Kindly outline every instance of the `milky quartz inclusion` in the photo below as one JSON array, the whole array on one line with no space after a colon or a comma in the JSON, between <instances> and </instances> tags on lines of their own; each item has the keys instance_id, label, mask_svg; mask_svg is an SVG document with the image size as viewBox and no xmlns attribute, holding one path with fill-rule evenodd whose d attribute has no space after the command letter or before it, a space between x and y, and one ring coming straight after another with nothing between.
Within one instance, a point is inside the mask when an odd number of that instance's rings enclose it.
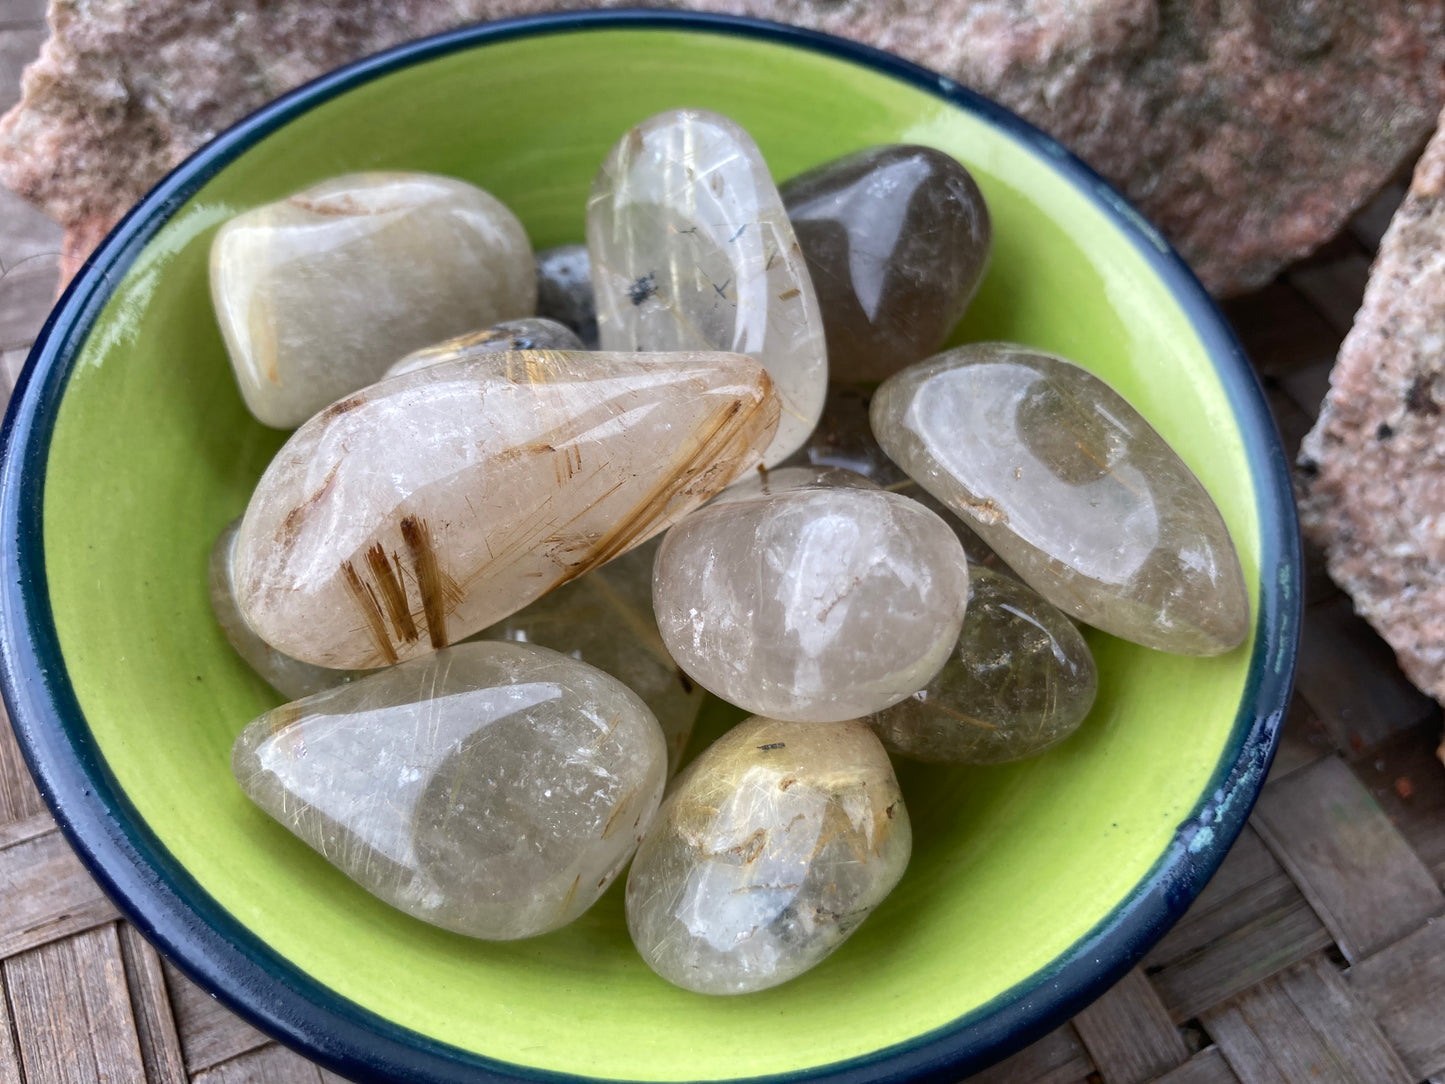
<instances>
[{"instance_id":1,"label":"milky quartz inclusion","mask_svg":"<svg viewBox=\"0 0 1445 1084\"><path fill-rule=\"evenodd\" d=\"M677 770L706 693L674 663L661 638L653 612L651 594L653 566L660 539L653 539L551 592L482 632L482 638L539 644L587 662L618 679L641 698L657 718L667 743L669 776Z\"/></svg>"},{"instance_id":2,"label":"milky quartz inclusion","mask_svg":"<svg viewBox=\"0 0 1445 1084\"><path fill-rule=\"evenodd\" d=\"M1196 477L1144 418L1101 380L1067 360L1018 345L993 343L959 347L903 371L881 385L871 404L872 427L883 448L915 480L968 520L1005 562L1046 599L1070 615L1117 636L1161 650L1192 655L1218 655L1240 644L1248 632L1249 607L1240 563L1220 513Z\"/></svg>"},{"instance_id":3,"label":"milky quartz inclusion","mask_svg":"<svg viewBox=\"0 0 1445 1084\"><path fill-rule=\"evenodd\" d=\"M233 746L232 769L241 787L254 802L369 892L418 919L469 936L504 941L541 934L571 922L593 904L626 863L658 807L664 787L666 756L662 734L646 706L620 682L585 664L536 646L479 642L452 648L275 709L247 725Z\"/></svg>"},{"instance_id":4,"label":"milky quartz inclusion","mask_svg":"<svg viewBox=\"0 0 1445 1084\"><path fill-rule=\"evenodd\" d=\"M433 365L371 386L321 412L294 433L265 471L245 512L236 545L233 575L238 603L250 627L274 648L305 661L337 668L365 669L395 663L463 639L651 537L753 467L775 431L779 403L760 364L742 355L681 353L658 356L599 353L518 352L490 354Z\"/></svg>"},{"instance_id":5,"label":"milky quartz inclusion","mask_svg":"<svg viewBox=\"0 0 1445 1084\"><path fill-rule=\"evenodd\" d=\"M672 983L700 993L735 994L764 989L796 977L831 954L884 899L901 878L911 853L911 828L894 773L882 746L864 725L853 721L824 726L754 717L729 731L688 767L661 808L636 855L626 885L626 914L634 944L652 969Z\"/></svg>"},{"instance_id":6,"label":"milky quartz inclusion","mask_svg":"<svg viewBox=\"0 0 1445 1084\"><path fill-rule=\"evenodd\" d=\"M584 349L582 342L570 329L553 320L535 317L500 322L487 328L451 338L410 353L387 368L383 377L389 378L445 361L452 361L487 353L534 350L579 351Z\"/></svg>"},{"instance_id":7,"label":"milky quartz inclusion","mask_svg":"<svg viewBox=\"0 0 1445 1084\"><path fill-rule=\"evenodd\" d=\"M928 762L962 764L1002 763L1038 754L1068 738L1087 716L1097 692L1097 670L1087 643L1068 617L1023 583L976 566L970 570L969 602L959 639L943 668L923 690L866 719L890 751Z\"/></svg>"},{"instance_id":8,"label":"milky quartz inclusion","mask_svg":"<svg viewBox=\"0 0 1445 1084\"><path fill-rule=\"evenodd\" d=\"M967 557L953 532L937 515L912 500L879 489L849 471L784 468L742 483L675 526L662 541L654 573L654 606L662 638L672 656L696 682L730 702L755 713L779 719L824 722L852 719L892 705L925 685L942 666L957 637L967 601Z\"/></svg>"},{"instance_id":9,"label":"milky quartz inclusion","mask_svg":"<svg viewBox=\"0 0 1445 1084\"><path fill-rule=\"evenodd\" d=\"M812 282L776 188L757 147L741 127L716 113L686 109L659 114L629 131L607 156L594 182L588 204L587 233L601 344L606 350L723 350L749 354L765 364L782 398L782 421L763 462L770 467L782 461L804 442L822 410L828 374L824 335Z\"/></svg>"},{"instance_id":10,"label":"milky quartz inclusion","mask_svg":"<svg viewBox=\"0 0 1445 1084\"><path fill-rule=\"evenodd\" d=\"M332 402L380 378L386 368L408 352L501 320L532 315L537 286L529 240L517 217L486 191L459 180L422 173L370 172L335 177L285 199L241 213L220 228L211 247L211 291L217 317L246 406L263 424L292 428Z\"/></svg>"}]
</instances>

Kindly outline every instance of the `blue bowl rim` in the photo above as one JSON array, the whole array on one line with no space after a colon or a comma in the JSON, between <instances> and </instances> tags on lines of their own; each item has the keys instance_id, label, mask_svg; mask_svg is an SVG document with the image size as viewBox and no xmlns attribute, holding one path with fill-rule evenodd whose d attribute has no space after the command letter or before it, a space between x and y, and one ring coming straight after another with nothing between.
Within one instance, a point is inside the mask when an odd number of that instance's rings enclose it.
<instances>
[{"instance_id":1,"label":"blue bowl rim","mask_svg":"<svg viewBox=\"0 0 1445 1084\"><path fill-rule=\"evenodd\" d=\"M357 1081L412 1080L429 1084L487 1081L578 1084L591 1078L497 1061L401 1027L325 987L275 952L213 900L160 843L125 796L96 747L68 678L48 600L42 517L46 463L59 403L89 330L131 263L173 213L230 160L295 116L376 77L461 50L518 38L591 30L650 29L732 35L780 43L847 61L906 83L983 120L1046 158L1123 230L1184 309L1218 372L1246 446L1262 531L1257 634L1239 715L1208 787L1151 870L1114 910L1054 963L950 1024L865 1056L781 1074L750 1078L751 1084L788 1081L865 1084L955 1080L1006 1056L1064 1021L1105 991L1146 953L1198 895L1244 826L1271 763L1292 687L1300 618L1300 538L1285 454L1258 382L1233 333L1197 279L1161 235L1092 169L1032 124L949 79L882 51L822 33L755 19L710 14L622 9L527 16L467 27L406 43L325 74L259 109L205 145L158 183L116 226L80 270L46 321L14 392L0 435L0 687L27 763L68 841L123 913L192 979L253 1025L326 1066Z\"/></svg>"}]
</instances>

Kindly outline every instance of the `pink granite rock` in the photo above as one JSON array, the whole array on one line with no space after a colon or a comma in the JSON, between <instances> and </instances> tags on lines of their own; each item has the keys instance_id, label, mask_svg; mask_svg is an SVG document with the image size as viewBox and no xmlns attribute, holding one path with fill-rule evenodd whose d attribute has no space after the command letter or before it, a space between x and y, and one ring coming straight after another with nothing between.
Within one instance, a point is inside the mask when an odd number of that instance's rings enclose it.
<instances>
[{"instance_id":1,"label":"pink granite rock","mask_svg":"<svg viewBox=\"0 0 1445 1084\"><path fill-rule=\"evenodd\" d=\"M1303 443L1298 470L1303 526L1325 549L1330 576L1352 597L1355 607L1394 649L1407 676L1424 691L1445 703L1445 254L1445 128L1441 126L1418 163L1408 195L1384 237L1360 310L1339 354L1319 422Z\"/></svg>"},{"instance_id":2,"label":"pink granite rock","mask_svg":"<svg viewBox=\"0 0 1445 1084\"><path fill-rule=\"evenodd\" d=\"M1258 285L1333 234L1423 141L1445 96L1445 0L703 0L679 0L673 5L767 17L841 34L894 51L1000 100L1059 137L1118 185L1176 243L1213 290L1228 294ZM406 39L481 19L578 6L577 0L359 0L341 5L285 0L237 0L216 4L161 0L51 0L52 39L26 79L25 100L0 123L0 179L69 227L67 251L72 267L159 176L212 135L270 98L331 67Z\"/></svg>"}]
</instances>

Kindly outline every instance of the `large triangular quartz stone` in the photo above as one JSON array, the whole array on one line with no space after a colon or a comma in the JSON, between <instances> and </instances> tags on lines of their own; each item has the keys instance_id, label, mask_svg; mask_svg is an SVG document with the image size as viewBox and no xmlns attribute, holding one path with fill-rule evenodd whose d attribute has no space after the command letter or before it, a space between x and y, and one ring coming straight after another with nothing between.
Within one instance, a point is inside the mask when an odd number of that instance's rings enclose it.
<instances>
[{"instance_id":1,"label":"large triangular quartz stone","mask_svg":"<svg viewBox=\"0 0 1445 1084\"><path fill-rule=\"evenodd\" d=\"M277 650L318 665L354 669L388 665L458 641L656 534L755 465L777 429L780 405L764 368L749 357L722 353L647 354L515 352L440 364L373 385L315 415L292 436L265 472L246 511L236 544L234 576L238 604L251 628Z\"/></svg>"}]
</instances>

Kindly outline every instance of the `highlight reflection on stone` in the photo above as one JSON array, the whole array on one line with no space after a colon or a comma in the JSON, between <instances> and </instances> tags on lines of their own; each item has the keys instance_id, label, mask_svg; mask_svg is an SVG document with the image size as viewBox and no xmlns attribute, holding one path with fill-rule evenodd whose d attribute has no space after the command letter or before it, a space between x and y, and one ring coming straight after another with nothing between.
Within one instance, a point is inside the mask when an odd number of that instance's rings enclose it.
<instances>
[{"instance_id":1,"label":"highlight reflection on stone","mask_svg":"<svg viewBox=\"0 0 1445 1084\"><path fill-rule=\"evenodd\" d=\"M890 145L869 148L817 167L781 185L781 195L810 270L825 328L831 378L844 381L878 381L937 350L964 314L986 271L991 249L991 221L982 195L969 172L951 156L927 146Z\"/></svg>"},{"instance_id":2,"label":"highlight reflection on stone","mask_svg":"<svg viewBox=\"0 0 1445 1084\"><path fill-rule=\"evenodd\" d=\"M223 530L214 544L209 561L209 584L212 609L227 640L244 661L264 680L289 700L294 700L347 683L365 675L366 671L338 670L313 665L284 654L271 647L248 626L237 605L232 577L235 543L241 520L237 518Z\"/></svg>"},{"instance_id":3,"label":"highlight reflection on stone","mask_svg":"<svg viewBox=\"0 0 1445 1084\"><path fill-rule=\"evenodd\" d=\"M663 805L638 850L627 881L626 912L632 940L650 967L669 982L700 993L735 994L763 989L790 980L828 957L886 897L903 874L911 852L911 826L893 770L881 745L865 726L853 721L824 726L753 717L727 733L691 764Z\"/></svg>"},{"instance_id":4,"label":"highlight reflection on stone","mask_svg":"<svg viewBox=\"0 0 1445 1084\"><path fill-rule=\"evenodd\" d=\"M237 539L234 574L238 603L250 626L276 649L318 665L361 669L394 663L461 640L654 535L753 467L775 430L779 407L764 369L748 357L715 353L656 356L596 353L519 352L491 354L438 364L373 385L325 409L295 433L272 461L252 496Z\"/></svg>"},{"instance_id":5,"label":"highlight reflection on stone","mask_svg":"<svg viewBox=\"0 0 1445 1084\"><path fill-rule=\"evenodd\" d=\"M782 421L763 463L772 467L804 443L822 408L829 373L823 331L811 280L780 198L757 147L743 129L722 115L686 108L657 115L629 131L606 157L593 185L588 205L587 230L602 347L609 350L724 350L753 355L767 368L782 400Z\"/></svg>"},{"instance_id":6,"label":"highlight reflection on stone","mask_svg":"<svg viewBox=\"0 0 1445 1084\"><path fill-rule=\"evenodd\" d=\"M413 352L398 360L385 371L384 378L389 378L445 361L451 361L488 353L533 350L578 351L584 349L582 342L570 329L553 320L536 317L500 322L488 328L451 338Z\"/></svg>"},{"instance_id":7,"label":"highlight reflection on stone","mask_svg":"<svg viewBox=\"0 0 1445 1084\"><path fill-rule=\"evenodd\" d=\"M654 574L654 604L661 635L674 659L702 686L749 711L780 719L827 722L857 718L898 702L927 683L943 664L956 639L966 604L968 571L963 549L947 525L917 502L880 490L861 476L845 471L786 468L743 482L675 526L662 541Z\"/></svg>"},{"instance_id":8,"label":"highlight reflection on stone","mask_svg":"<svg viewBox=\"0 0 1445 1084\"><path fill-rule=\"evenodd\" d=\"M641 698L657 718L667 743L669 777L676 772L706 694L674 663L661 638L652 609L652 574L659 541L656 537L579 578L551 592L482 632L482 639L535 643L589 663L619 680Z\"/></svg>"},{"instance_id":9,"label":"highlight reflection on stone","mask_svg":"<svg viewBox=\"0 0 1445 1084\"><path fill-rule=\"evenodd\" d=\"M924 689L865 720L891 752L934 763L994 764L1036 755L1061 742L1075 731L1091 709L1097 689L1097 670L1087 643L1067 617L1025 584L976 566L970 570L969 602L959 639L943 668Z\"/></svg>"},{"instance_id":10,"label":"highlight reflection on stone","mask_svg":"<svg viewBox=\"0 0 1445 1084\"><path fill-rule=\"evenodd\" d=\"M596 669L540 647L472 642L273 710L247 725L232 748L233 775L254 802L368 891L418 919L469 936L502 941L541 934L571 922L593 904L628 860L658 807L664 786L666 755L658 724L634 693Z\"/></svg>"},{"instance_id":11,"label":"highlight reflection on stone","mask_svg":"<svg viewBox=\"0 0 1445 1084\"><path fill-rule=\"evenodd\" d=\"M1248 634L1249 605L1238 557L1219 511L1197 478L1142 416L1101 380L1071 362L1021 346L996 343L958 347L899 373L879 387L870 409L874 431L884 449L909 475L972 523L976 531L1026 582L1065 613L1122 638L1164 651L1211 656L1235 648Z\"/></svg>"},{"instance_id":12,"label":"highlight reflection on stone","mask_svg":"<svg viewBox=\"0 0 1445 1084\"><path fill-rule=\"evenodd\" d=\"M591 268L587 247L583 243L559 246L539 252L536 257L537 279L537 315L560 322L578 335L585 349L596 350L599 345L595 297L591 280Z\"/></svg>"},{"instance_id":13,"label":"highlight reflection on stone","mask_svg":"<svg viewBox=\"0 0 1445 1084\"><path fill-rule=\"evenodd\" d=\"M336 177L280 201L239 214L219 229L211 248L211 290L217 317L246 406L262 423L280 428L295 427L330 403L379 379L388 366L408 352L501 320L532 315L537 291L530 243L518 218L486 191L456 179L419 173L375 172Z\"/></svg>"}]
</instances>

